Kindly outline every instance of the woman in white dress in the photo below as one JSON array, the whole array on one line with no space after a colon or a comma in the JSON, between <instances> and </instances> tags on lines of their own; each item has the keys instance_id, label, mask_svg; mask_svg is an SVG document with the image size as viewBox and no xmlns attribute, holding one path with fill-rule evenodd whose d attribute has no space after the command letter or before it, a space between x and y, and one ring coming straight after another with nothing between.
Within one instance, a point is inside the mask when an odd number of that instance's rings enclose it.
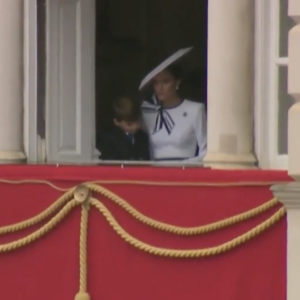
<instances>
[{"instance_id":1,"label":"woman in white dress","mask_svg":"<svg viewBox=\"0 0 300 300\"><path fill-rule=\"evenodd\" d=\"M204 104L191 101L187 99L182 99L178 93L181 78L179 68L172 64L154 76L151 82L155 93L151 102L145 100L142 106L144 122L149 135L152 156L154 161L167 161L171 160L189 162L201 162L206 153L207 139L206 127L207 129L205 108Z\"/></svg>"}]
</instances>

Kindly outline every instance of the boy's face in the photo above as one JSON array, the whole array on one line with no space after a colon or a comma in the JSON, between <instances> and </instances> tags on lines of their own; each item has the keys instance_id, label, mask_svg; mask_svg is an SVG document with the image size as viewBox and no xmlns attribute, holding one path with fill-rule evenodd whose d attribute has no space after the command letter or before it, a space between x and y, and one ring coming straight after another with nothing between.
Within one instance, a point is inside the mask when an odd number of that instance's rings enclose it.
<instances>
[{"instance_id":1,"label":"boy's face","mask_svg":"<svg viewBox=\"0 0 300 300\"><path fill-rule=\"evenodd\" d=\"M115 118L114 120L114 124L119 127L119 128L125 132L130 134L134 134L141 128L141 124L140 121L117 121Z\"/></svg>"}]
</instances>

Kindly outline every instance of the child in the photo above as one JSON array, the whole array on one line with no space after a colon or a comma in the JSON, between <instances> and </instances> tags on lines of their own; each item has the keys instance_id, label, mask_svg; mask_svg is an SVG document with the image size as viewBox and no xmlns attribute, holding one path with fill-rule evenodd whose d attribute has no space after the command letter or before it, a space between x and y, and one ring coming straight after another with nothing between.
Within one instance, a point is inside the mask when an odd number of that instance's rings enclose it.
<instances>
[{"instance_id":1,"label":"child","mask_svg":"<svg viewBox=\"0 0 300 300\"><path fill-rule=\"evenodd\" d=\"M128 97L121 97L113 102L113 119L114 127L110 130L103 132L100 136L99 141L100 159L107 160L138 161L145 160L150 160L148 137L146 133L141 130L141 110L140 103Z\"/></svg>"}]
</instances>

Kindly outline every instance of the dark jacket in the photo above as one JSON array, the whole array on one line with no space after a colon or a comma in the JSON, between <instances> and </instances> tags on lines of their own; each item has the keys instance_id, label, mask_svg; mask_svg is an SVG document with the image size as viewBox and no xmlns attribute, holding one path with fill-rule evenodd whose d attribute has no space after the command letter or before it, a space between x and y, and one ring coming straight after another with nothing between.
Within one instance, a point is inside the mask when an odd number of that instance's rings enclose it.
<instances>
[{"instance_id":1,"label":"dark jacket","mask_svg":"<svg viewBox=\"0 0 300 300\"><path fill-rule=\"evenodd\" d=\"M97 138L97 147L101 154L99 159L108 160L136 161L146 160L150 160L150 153L149 148L148 135L144 132L140 130L132 136L127 135L126 133L117 127L115 127L110 130L100 133Z\"/></svg>"}]
</instances>

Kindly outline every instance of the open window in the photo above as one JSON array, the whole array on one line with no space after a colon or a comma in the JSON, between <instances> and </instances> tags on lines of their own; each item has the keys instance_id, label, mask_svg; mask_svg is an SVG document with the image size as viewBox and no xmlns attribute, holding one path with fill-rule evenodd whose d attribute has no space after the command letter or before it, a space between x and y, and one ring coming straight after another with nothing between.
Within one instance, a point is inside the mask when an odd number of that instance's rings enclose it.
<instances>
[{"instance_id":1,"label":"open window","mask_svg":"<svg viewBox=\"0 0 300 300\"><path fill-rule=\"evenodd\" d=\"M96 134L113 126L112 102L121 95L123 90L132 95L137 91L142 79L149 71L154 61L158 64L164 55L170 55L180 49L192 46L196 47L200 67L185 81L182 92L184 97L190 99L201 102L206 102L206 77L207 21L207 1L163 0L102 0L97 2L96 13Z\"/></svg>"},{"instance_id":2,"label":"open window","mask_svg":"<svg viewBox=\"0 0 300 300\"><path fill-rule=\"evenodd\" d=\"M256 7L257 11L256 16L256 81L256 151L258 155L261 167L265 168L280 169L287 169L287 149L287 133L288 111L293 103L292 97L288 94L287 89L288 43L288 32L294 25L293 20L288 17L288 1L284 0L274 0L270 1L256 1Z\"/></svg>"},{"instance_id":3,"label":"open window","mask_svg":"<svg viewBox=\"0 0 300 300\"><path fill-rule=\"evenodd\" d=\"M63 162L76 163L98 163L99 153L96 148L96 137L98 131L112 126L112 102L121 90L133 91L138 89L139 84L143 77L149 70L149 64L163 53L171 53L183 47L196 46L199 51L198 58L203 67L198 74L191 78L185 92L194 99L200 101L205 101L206 85L207 1L192 0L187 2L183 0L46 0L47 12L47 57L46 70L47 74L46 91L46 121L47 161L51 163Z\"/></svg>"}]
</instances>

